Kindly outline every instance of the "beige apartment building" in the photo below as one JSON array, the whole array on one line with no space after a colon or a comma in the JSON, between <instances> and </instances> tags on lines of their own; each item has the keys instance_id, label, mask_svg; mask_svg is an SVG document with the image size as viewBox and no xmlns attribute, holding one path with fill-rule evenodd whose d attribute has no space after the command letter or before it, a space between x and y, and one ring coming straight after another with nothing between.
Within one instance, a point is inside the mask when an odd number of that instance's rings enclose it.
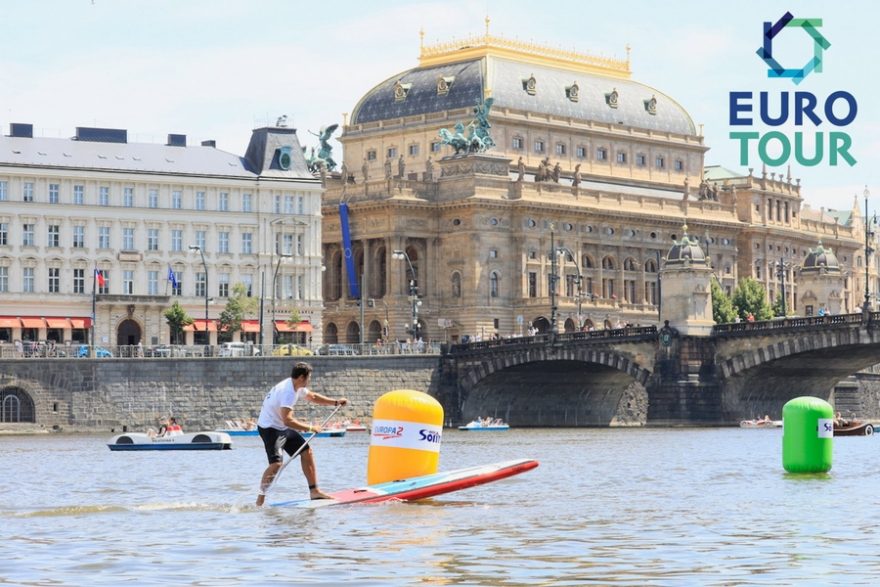
<instances>
[{"instance_id":1,"label":"beige apartment building","mask_svg":"<svg viewBox=\"0 0 880 587\"><path fill-rule=\"evenodd\" d=\"M788 307L801 314L814 310L799 303L798 274L805 258L819 243L833 250L840 263L844 286L841 311L859 311L865 286L865 225L859 199L842 211L812 209L806 202L806 188L786 170L733 171L703 164L709 147L686 109L671 96L633 79L629 59L599 58L500 38L487 34L436 46L422 46L419 66L390 76L357 101L343 127L344 179L329 179L324 199L324 340L330 342L405 340L417 335L435 341L524 334L530 331L567 330L618 323L661 324L659 267L686 222L690 236L698 237L723 288L731 293L740 278L752 276L763 284L771 301L781 294L783 278ZM488 118L495 147L481 154L457 155L440 138L441 129L466 134L480 102L493 99ZM343 245L339 204L349 206L351 250ZM877 292L877 261L871 256L868 277L871 292ZM362 308L349 282L356 281L366 302Z\"/></svg>"},{"instance_id":2,"label":"beige apartment building","mask_svg":"<svg viewBox=\"0 0 880 587\"><path fill-rule=\"evenodd\" d=\"M186 344L217 344L217 321L235 284L243 284L251 296L263 298L264 315L249 315L233 339L259 343L261 322L266 345L277 339L320 342L321 310L321 185L307 169L296 133L280 120L278 126L255 129L244 156L219 150L212 140L190 145L185 135L169 134L167 144L129 143L126 130L79 127L72 138L37 137L31 124L12 124L9 135L0 137L0 342L26 341L89 342L92 328L96 345L156 345L172 342L163 312L177 300L195 321L186 331ZM291 311L302 319L297 323L290 322Z\"/></svg>"}]
</instances>

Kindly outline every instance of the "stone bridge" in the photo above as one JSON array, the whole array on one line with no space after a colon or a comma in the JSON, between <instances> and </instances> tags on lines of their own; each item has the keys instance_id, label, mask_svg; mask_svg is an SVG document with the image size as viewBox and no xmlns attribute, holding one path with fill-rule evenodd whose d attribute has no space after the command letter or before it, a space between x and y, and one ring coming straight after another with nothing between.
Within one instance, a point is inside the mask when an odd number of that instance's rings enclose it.
<instances>
[{"instance_id":1,"label":"stone bridge","mask_svg":"<svg viewBox=\"0 0 880 587\"><path fill-rule=\"evenodd\" d=\"M441 361L441 400L452 419L466 420L482 414L504 418L516 426L730 425L763 413L779 419L784 402L800 395L812 395L840 404L864 417L880 416L877 400L855 396L858 385L836 385L864 368L880 363L880 313L771 320L764 322L717 325L709 337L681 336L672 328L631 328L507 339L451 346Z\"/></svg>"}]
</instances>

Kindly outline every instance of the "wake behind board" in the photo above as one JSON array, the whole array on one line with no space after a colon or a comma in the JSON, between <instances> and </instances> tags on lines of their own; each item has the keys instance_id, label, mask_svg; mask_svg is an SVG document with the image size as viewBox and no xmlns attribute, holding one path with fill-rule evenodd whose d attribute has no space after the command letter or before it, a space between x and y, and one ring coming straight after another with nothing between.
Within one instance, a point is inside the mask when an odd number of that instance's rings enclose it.
<instances>
[{"instance_id":1,"label":"wake behind board","mask_svg":"<svg viewBox=\"0 0 880 587\"><path fill-rule=\"evenodd\" d=\"M539 462L531 459L519 459L488 465L477 466L444 472L330 493L333 499L313 500L294 500L274 503L270 505L279 507L286 506L309 508L358 503L376 503L391 500L412 501L431 497L487 483L522 473L537 467Z\"/></svg>"}]
</instances>

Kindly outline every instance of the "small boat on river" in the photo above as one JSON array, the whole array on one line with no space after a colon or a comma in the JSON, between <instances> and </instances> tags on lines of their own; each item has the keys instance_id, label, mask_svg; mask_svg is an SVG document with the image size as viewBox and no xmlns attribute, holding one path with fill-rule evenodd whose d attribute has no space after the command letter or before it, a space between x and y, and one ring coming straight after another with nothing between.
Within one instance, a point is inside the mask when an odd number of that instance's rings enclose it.
<instances>
[{"instance_id":1,"label":"small boat on river","mask_svg":"<svg viewBox=\"0 0 880 587\"><path fill-rule=\"evenodd\" d=\"M477 418L466 425L457 427L459 430L466 431L504 431L509 430L509 425L499 419L483 418Z\"/></svg>"},{"instance_id":2,"label":"small boat on river","mask_svg":"<svg viewBox=\"0 0 880 587\"><path fill-rule=\"evenodd\" d=\"M868 422L862 422L858 420L853 420L834 424L833 435L836 436L869 436L874 434L874 425Z\"/></svg>"},{"instance_id":3,"label":"small boat on river","mask_svg":"<svg viewBox=\"0 0 880 587\"><path fill-rule=\"evenodd\" d=\"M783 426L783 420L755 419L753 420L744 420L740 422L740 428L779 428Z\"/></svg>"},{"instance_id":4,"label":"small boat on river","mask_svg":"<svg viewBox=\"0 0 880 587\"><path fill-rule=\"evenodd\" d=\"M178 450L222 450L231 448L232 441L230 436L224 432L208 431L185 433L157 436L144 433L125 433L113 437L108 444L110 451Z\"/></svg>"},{"instance_id":5,"label":"small boat on river","mask_svg":"<svg viewBox=\"0 0 880 587\"><path fill-rule=\"evenodd\" d=\"M342 424L347 432L365 432L369 429L357 419L353 421L347 421Z\"/></svg>"},{"instance_id":6,"label":"small boat on river","mask_svg":"<svg viewBox=\"0 0 880 587\"><path fill-rule=\"evenodd\" d=\"M346 428L330 428L324 429L317 433L313 432L299 432L303 437L307 439L313 436L322 437L344 437L346 433Z\"/></svg>"}]
</instances>

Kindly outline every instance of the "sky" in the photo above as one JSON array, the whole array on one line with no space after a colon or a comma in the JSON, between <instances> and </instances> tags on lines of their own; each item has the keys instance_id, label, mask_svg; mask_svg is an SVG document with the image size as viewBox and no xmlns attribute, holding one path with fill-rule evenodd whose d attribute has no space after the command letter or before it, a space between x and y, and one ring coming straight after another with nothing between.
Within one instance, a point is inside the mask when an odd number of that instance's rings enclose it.
<instances>
[{"instance_id":1,"label":"sky","mask_svg":"<svg viewBox=\"0 0 880 587\"><path fill-rule=\"evenodd\" d=\"M243 155L253 128L269 124L285 113L304 145L318 144L309 133L340 121L373 86L418 64L419 31L424 29L426 45L484 33L487 14L491 34L589 54L624 58L630 45L632 78L666 93L679 102L702 127L707 147L706 164L759 174L762 164L752 149L749 165L740 165L739 143L728 136L731 131L781 131L793 141L795 131L803 131L807 154L813 154L815 132L846 131L851 137L855 165L830 166L827 155L821 164L806 168L792 160L792 176L801 179L803 197L811 206L847 209L869 189L871 210L880 206L880 85L875 77L880 48L875 39L880 4L862 0L834 3L810 1L614 0L558 0L549 4L523 0L374 1L223 0L0 0L5 30L0 37L0 124L5 135L11 122L33 123L36 136L71 137L78 125L129 129L129 142L164 142L168 133L186 134L191 144L213 138L220 149ZM776 22L788 10L797 18L822 18L821 32L832 45L823 53L823 72L810 74L799 86L789 80L767 79L767 66L755 53L762 43L763 21ZM729 94L733 91L752 91L757 117L759 91L767 91L772 114L778 114L782 92L810 92L816 96L822 125L768 127L759 121L751 128L729 126ZM803 29L787 28L774 40L774 54L785 67L799 67L813 56L813 42ZM839 129L824 119L823 106L827 97L840 89L854 95L859 108L855 120ZM845 109L840 101L833 111L840 117ZM767 172L788 172L785 165Z\"/></svg>"}]
</instances>

